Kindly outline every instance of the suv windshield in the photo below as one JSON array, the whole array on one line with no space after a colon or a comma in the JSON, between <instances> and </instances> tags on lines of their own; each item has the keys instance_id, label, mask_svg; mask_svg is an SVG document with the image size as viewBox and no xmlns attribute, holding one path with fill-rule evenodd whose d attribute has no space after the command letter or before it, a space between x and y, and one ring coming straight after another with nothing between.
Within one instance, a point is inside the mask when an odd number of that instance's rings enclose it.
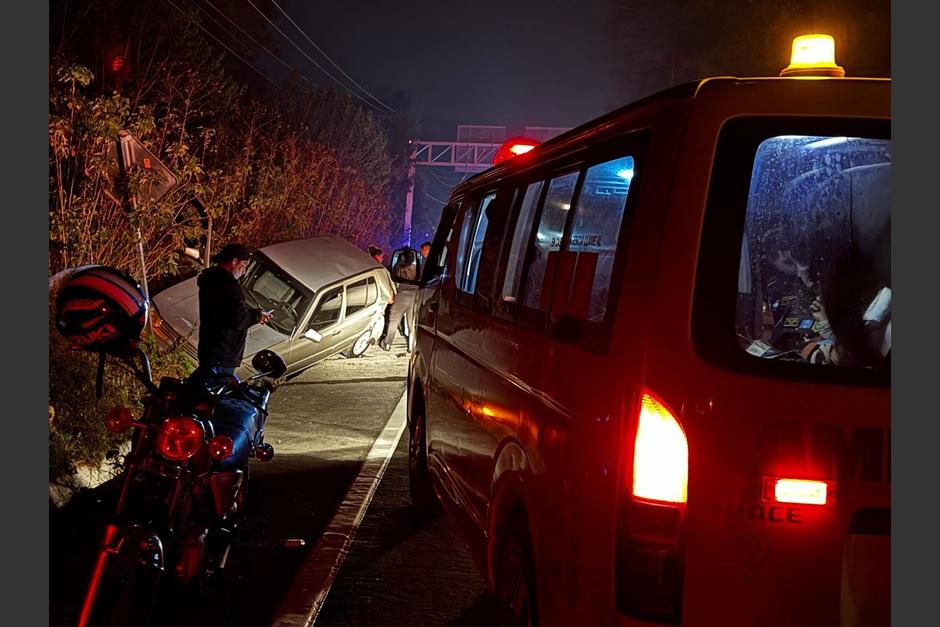
<instances>
[{"instance_id":1,"label":"suv windshield","mask_svg":"<svg viewBox=\"0 0 940 627\"><path fill-rule=\"evenodd\" d=\"M289 276L282 272L262 256L254 256L241 280L241 285L249 304L272 312L273 316L269 325L286 335L291 335L309 303L309 298L296 285Z\"/></svg>"},{"instance_id":2,"label":"suv windshield","mask_svg":"<svg viewBox=\"0 0 940 627\"><path fill-rule=\"evenodd\" d=\"M891 140L854 137L781 135L762 140L754 154L738 275L736 326L739 343L744 351L759 358L795 360L819 365L880 368L891 349L890 206Z\"/></svg>"}]
</instances>

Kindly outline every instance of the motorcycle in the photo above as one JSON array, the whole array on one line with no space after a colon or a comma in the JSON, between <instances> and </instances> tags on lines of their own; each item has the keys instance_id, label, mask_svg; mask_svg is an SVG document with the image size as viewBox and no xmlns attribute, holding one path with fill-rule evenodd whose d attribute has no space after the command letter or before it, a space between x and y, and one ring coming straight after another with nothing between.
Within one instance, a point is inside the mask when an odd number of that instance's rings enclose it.
<instances>
[{"instance_id":1,"label":"motorcycle","mask_svg":"<svg viewBox=\"0 0 940 627\"><path fill-rule=\"evenodd\" d=\"M234 377L200 383L164 376L157 386L152 381L148 356L134 341L120 355L111 354L131 369L146 389L142 415L136 419L128 408L116 408L105 417L110 430L120 433L133 430L131 450L124 460L121 488L112 520L107 524L81 611L78 627L148 625L162 580L169 576L183 583L210 578L225 568L234 531L244 507L250 460L270 461L274 448L264 442L264 424L274 381L286 372L285 362L272 351L259 351L251 362L257 374L241 382ZM99 391L105 357L103 352L99 372Z\"/></svg>"},{"instance_id":2,"label":"motorcycle","mask_svg":"<svg viewBox=\"0 0 940 627\"><path fill-rule=\"evenodd\" d=\"M268 462L275 450L264 442L264 425L274 381L286 373L286 363L271 350L258 351L251 362L257 374L242 382L234 377L163 377L156 386L147 354L140 347L141 334L147 322L150 306L146 293L133 277L118 269L94 264L71 269L64 275L56 297L56 328L74 350L98 354L96 396L101 398L106 361L115 359L135 374L146 390L139 419L128 408L116 407L105 417L109 429L118 434L132 431L130 452L124 458L120 493L114 513L105 528L79 618L79 627L148 625L162 578L169 577L184 583L209 579L226 566L233 533L244 508L250 458Z\"/></svg>"}]
</instances>

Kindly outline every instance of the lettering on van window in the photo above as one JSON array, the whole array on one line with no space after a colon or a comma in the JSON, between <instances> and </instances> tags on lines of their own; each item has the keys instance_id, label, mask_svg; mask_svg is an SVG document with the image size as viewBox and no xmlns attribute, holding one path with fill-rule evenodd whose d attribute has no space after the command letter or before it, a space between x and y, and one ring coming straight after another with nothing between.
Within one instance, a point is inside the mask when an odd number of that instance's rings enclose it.
<instances>
[{"instance_id":1,"label":"lettering on van window","mask_svg":"<svg viewBox=\"0 0 940 627\"><path fill-rule=\"evenodd\" d=\"M600 247L602 244L602 236L597 234L593 235L579 234L574 234L571 239L570 246L572 248L578 247L577 248ZM551 240L551 247L556 249L561 247L562 240L562 236L554 236Z\"/></svg>"}]
</instances>

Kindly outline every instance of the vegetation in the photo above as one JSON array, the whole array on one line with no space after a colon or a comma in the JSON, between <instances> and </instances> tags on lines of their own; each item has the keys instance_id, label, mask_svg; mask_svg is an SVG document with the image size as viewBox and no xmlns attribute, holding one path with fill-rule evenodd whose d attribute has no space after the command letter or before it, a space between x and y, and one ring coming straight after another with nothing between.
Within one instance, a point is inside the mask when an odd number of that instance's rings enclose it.
<instances>
[{"instance_id":1,"label":"vegetation","mask_svg":"<svg viewBox=\"0 0 940 627\"><path fill-rule=\"evenodd\" d=\"M255 247L285 240L332 232L364 247L371 242L388 243L396 195L401 191L400 167L392 168L401 147L389 148L384 121L355 103L348 95L314 88L296 75L268 82L205 34L214 27L205 7L181 0L173 3L135 0L62 0L52 3L50 27L49 196L49 275L81 264L98 263L120 268L141 279L138 232L146 248L146 271L149 282L167 280L185 270L180 252L203 235L202 225L191 201L199 197L213 218L212 247L236 240ZM95 358L68 352L50 324L50 479L67 477L78 463L95 464L116 441L104 428L103 416L114 404L133 404L142 389L130 376L115 368L109 369L105 399L94 400ZM133 210L118 200L114 159L108 152L122 129L129 131L176 173L180 184L159 202L151 202L142 194ZM189 366L179 354L155 356L158 373L182 373ZM247 4L220 0L214 4L235 19ZM136 175L127 184L132 194L148 183L147 175ZM239 20L254 38L263 40L262 28L248 20Z\"/></svg>"}]
</instances>

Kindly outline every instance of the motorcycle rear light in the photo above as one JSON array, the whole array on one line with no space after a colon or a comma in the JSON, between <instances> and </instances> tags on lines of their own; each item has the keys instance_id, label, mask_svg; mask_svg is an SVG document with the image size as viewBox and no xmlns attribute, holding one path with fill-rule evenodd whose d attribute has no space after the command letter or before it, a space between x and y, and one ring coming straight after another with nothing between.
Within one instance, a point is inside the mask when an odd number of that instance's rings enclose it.
<instances>
[{"instance_id":1,"label":"motorcycle rear light","mask_svg":"<svg viewBox=\"0 0 940 627\"><path fill-rule=\"evenodd\" d=\"M788 478L764 477L764 499L781 503L807 504L812 505L826 505L829 500L828 484L824 481Z\"/></svg>"},{"instance_id":2,"label":"motorcycle rear light","mask_svg":"<svg viewBox=\"0 0 940 627\"><path fill-rule=\"evenodd\" d=\"M211 457L216 460L223 460L232 455L234 448L234 443L231 437L224 435L218 435L209 442L209 449Z\"/></svg>"},{"instance_id":3,"label":"motorcycle rear light","mask_svg":"<svg viewBox=\"0 0 940 627\"><path fill-rule=\"evenodd\" d=\"M118 406L109 411L105 419L107 427L111 432L118 434L123 433L130 429L133 425L134 419L130 409L122 406Z\"/></svg>"},{"instance_id":4,"label":"motorcycle rear light","mask_svg":"<svg viewBox=\"0 0 940 627\"><path fill-rule=\"evenodd\" d=\"M169 418L160 425L157 433L155 442L157 451L166 459L172 461L183 461L192 457L201 448L204 438L204 430L201 424L191 417L181 416Z\"/></svg>"},{"instance_id":5,"label":"motorcycle rear light","mask_svg":"<svg viewBox=\"0 0 940 627\"><path fill-rule=\"evenodd\" d=\"M688 446L686 437L681 425L672 413L660 402L647 392L642 397L639 421L635 438L632 493L635 498L665 503L685 503L687 499L688 461Z\"/></svg>"}]
</instances>

